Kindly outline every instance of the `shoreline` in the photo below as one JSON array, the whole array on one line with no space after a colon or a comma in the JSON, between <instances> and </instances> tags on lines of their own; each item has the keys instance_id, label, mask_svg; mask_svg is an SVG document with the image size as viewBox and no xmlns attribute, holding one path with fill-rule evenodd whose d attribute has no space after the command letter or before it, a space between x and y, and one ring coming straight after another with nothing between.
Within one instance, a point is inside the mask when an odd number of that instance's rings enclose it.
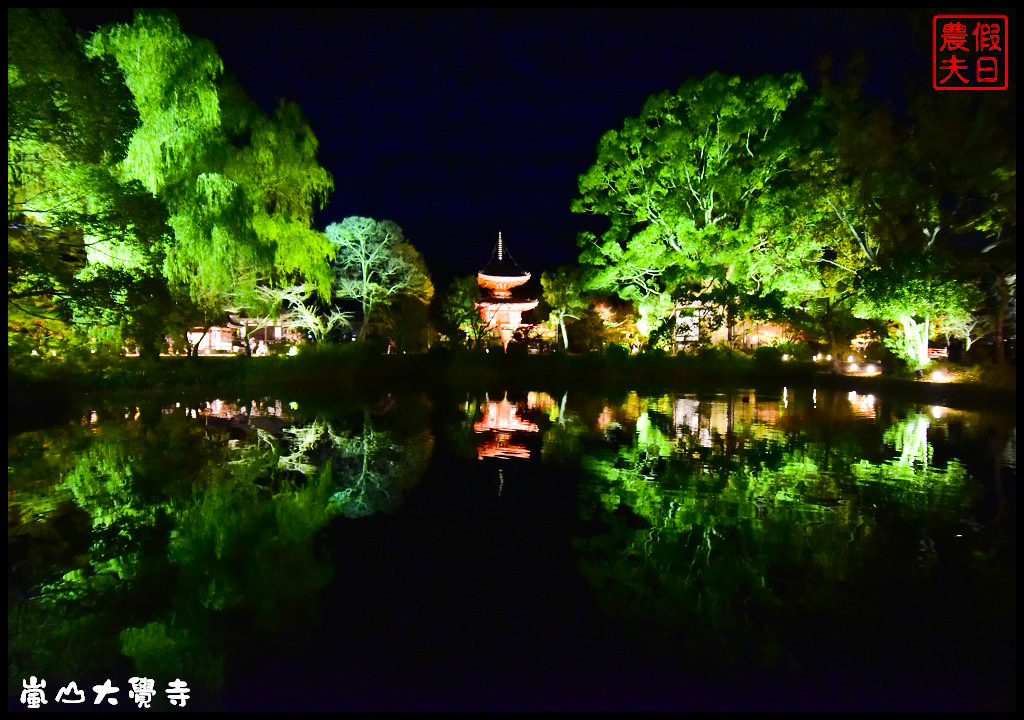
<instances>
[{"instance_id":1,"label":"shoreline","mask_svg":"<svg viewBox=\"0 0 1024 720\"><path fill-rule=\"evenodd\" d=\"M886 394L911 402L985 411L1009 412L1016 409L1016 387L975 383L936 383L888 375L866 376L841 375L809 362L765 363L735 355L676 356L646 355L633 356L556 354L539 356L488 355L464 352L439 352L416 355L374 355L355 347L309 353L300 357L240 358L163 358L155 363L129 357L92 372L65 365L47 368L47 373L28 374L8 367L8 432L44 425L59 418L80 401L99 394L112 397L146 395L188 396L236 392L242 394L286 392L323 398L348 397L373 401L385 392L425 392L442 395L454 392L582 391L604 392L719 392L745 385L753 388L784 386Z\"/></svg>"}]
</instances>

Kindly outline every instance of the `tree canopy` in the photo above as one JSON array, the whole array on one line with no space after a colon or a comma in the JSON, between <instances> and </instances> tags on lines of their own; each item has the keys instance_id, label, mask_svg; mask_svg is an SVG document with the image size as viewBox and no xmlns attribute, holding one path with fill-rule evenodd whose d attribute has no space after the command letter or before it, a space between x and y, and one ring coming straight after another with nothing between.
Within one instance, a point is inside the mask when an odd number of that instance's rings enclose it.
<instances>
[{"instance_id":1,"label":"tree canopy","mask_svg":"<svg viewBox=\"0 0 1024 720\"><path fill-rule=\"evenodd\" d=\"M822 93L811 95L798 74L748 80L716 74L685 83L677 92L651 96L640 114L601 138L595 164L579 179L579 195L572 210L606 217L610 227L600 235L581 233L580 244L586 289L615 293L636 305L640 333L649 338L679 302L696 299L725 309L727 318L757 305L774 306L827 336L830 345L859 322L895 323L898 335L890 344L913 368L927 363L927 344L937 319L948 332L975 326L985 293L999 339L1015 294L1015 198L1015 157L992 139L994 126L1012 133L1011 113L1004 98L920 96L900 111L866 101L853 72L849 85L837 87L824 78Z\"/></svg>"},{"instance_id":2,"label":"tree canopy","mask_svg":"<svg viewBox=\"0 0 1024 720\"><path fill-rule=\"evenodd\" d=\"M335 298L357 301L361 308L363 323L359 337L365 338L375 311L381 310L401 297L410 297L427 304L433 295L434 289L425 263L414 247L406 240L400 226L389 220L380 221L365 217L349 217L341 222L329 225L325 232L333 250L334 288Z\"/></svg>"},{"instance_id":3,"label":"tree canopy","mask_svg":"<svg viewBox=\"0 0 1024 720\"><path fill-rule=\"evenodd\" d=\"M628 118L621 129L608 132L599 142L597 163L579 179L580 198L573 203L573 211L606 216L611 226L600 238L585 233L581 238L581 261L590 267L588 287L600 290L615 289L622 297L637 301L643 314L662 313L672 306L668 299L685 284L697 292L726 285L745 291L795 290L814 283L815 251L793 219L787 198L791 191L786 177L800 148L800 127L790 115L807 87L798 74L747 81L714 73L701 81L690 80L675 92L650 97L638 118Z\"/></svg>"},{"instance_id":4,"label":"tree canopy","mask_svg":"<svg viewBox=\"0 0 1024 720\"><path fill-rule=\"evenodd\" d=\"M312 228L313 211L322 206L334 182L316 160L317 140L297 107L283 102L272 117L261 112L235 83L223 76L223 64L211 42L185 35L170 12L138 11L132 23L103 27L86 40L75 37L56 11L11 10L8 14L9 114L9 307L79 325L119 323L129 335L147 334L151 342L165 331L154 318L141 318L139 313L171 318L177 311L186 324L211 324L228 309L257 302L259 287L309 282L324 298L330 294L330 247L325 236ZM131 307L129 293L142 304Z\"/></svg>"}]
</instances>

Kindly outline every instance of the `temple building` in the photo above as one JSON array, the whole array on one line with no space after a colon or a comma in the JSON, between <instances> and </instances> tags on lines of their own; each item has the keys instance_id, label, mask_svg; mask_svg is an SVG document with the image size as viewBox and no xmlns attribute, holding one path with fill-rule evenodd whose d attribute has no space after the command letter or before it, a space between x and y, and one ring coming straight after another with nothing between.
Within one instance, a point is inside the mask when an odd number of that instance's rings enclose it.
<instances>
[{"instance_id":1,"label":"temple building","mask_svg":"<svg viewBox=\"0 0 1024 720\"><path fill-rule=\"evenodd\" d=\"M488 331L496 332L500 335L503 346L506 350L516 330L528 326L522 322L522 313L536 308L540 300L527 297L518 297L513 294L513 290L524 284L531 278L531 274L520 267L513 259L504 246L501 232L489 263L479 272L477 277L479 286L485 291L485 299L476 304L482 319L486 323Z\"/></svg>"}]
</instances>

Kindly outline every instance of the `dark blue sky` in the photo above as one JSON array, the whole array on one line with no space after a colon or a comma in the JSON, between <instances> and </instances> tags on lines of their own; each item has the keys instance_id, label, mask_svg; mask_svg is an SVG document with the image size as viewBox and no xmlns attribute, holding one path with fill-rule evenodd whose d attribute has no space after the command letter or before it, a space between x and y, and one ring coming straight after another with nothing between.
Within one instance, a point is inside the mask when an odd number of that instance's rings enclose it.
<instances>
[{"instance_id":1,"label":"dark blue sky","mask_svg":"<svg viewBox=\"0 0 1024 720\"><path fill-rule=\"evenodd\" d=\"M871 66L870 88L881 97L895 100L904 89L929 90L931 11L625 11L517 11L483 10L408 11L175 9L187 33L211 39L231 73L268 112L281 97L299 103L321 142L320 162L335 176L336 190L319 220L321 227L352 214L391 219L403 227L443 286L451 276L473 273L487 261L499 229L519 263L536 274L577 258L576 235L582 229L601 229L601 222L569 212L578 177L593 163L599 137L641 110L645 98L716 70L751 77L767 73L802 71L812 88L817 86L819 59L828 54L840 70L854 51L862 51ZM68 11L73 24L88 30L98 22L131 19L127 11Z\"/></svg>"}]
</instances>

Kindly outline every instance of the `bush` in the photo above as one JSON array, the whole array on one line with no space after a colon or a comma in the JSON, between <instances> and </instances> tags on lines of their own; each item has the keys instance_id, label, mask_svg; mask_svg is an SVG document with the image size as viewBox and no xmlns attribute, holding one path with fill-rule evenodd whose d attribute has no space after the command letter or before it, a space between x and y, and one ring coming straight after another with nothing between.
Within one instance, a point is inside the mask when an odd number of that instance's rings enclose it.
<instances>
[{"instance_id":1,"label":"bush","mask_svg":"<svg viewBox=\"0 0 1024 720\"><path fill-rule=\"evenodd\" d=\"M782 363L783 352L779 347L771 346L759 347L755 352L753 357L756 364L760 369L770 368L774 369L780 367Z\"/></svg>"},{"instance_id":2,"label":"bush","mask_svg":"<svg viewBox=\"0 0 1024 720\"><path fill-rule=\"evenodd\" d=\"M622 362L630 356L629 351L623 346L616 344L612 344L606 349L605 354L610 360Z\"/></svg>"}]
</instances>

